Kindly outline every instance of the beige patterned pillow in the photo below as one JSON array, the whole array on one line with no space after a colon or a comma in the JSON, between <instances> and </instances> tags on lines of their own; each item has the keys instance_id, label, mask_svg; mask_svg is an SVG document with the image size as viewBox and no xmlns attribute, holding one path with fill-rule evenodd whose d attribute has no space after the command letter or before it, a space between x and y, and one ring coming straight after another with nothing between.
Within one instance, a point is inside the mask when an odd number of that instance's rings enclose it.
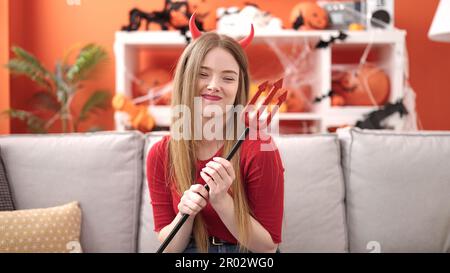
<instances>
[{"instance_id":1,"label":"beige patterned pillow","mask_svg":"<svg viewBox=\"0 0 450 273\"><path fill-rule=\"evenodd\" d=\"M81 210L77 202L73 202L68 204L56 207L41 209L34 209L0 212L0 252L28 253L33 252L41 253L56 252L60 253L65 252L81 252L80 238L81 220Z\"/></svg>"}]
</instances>

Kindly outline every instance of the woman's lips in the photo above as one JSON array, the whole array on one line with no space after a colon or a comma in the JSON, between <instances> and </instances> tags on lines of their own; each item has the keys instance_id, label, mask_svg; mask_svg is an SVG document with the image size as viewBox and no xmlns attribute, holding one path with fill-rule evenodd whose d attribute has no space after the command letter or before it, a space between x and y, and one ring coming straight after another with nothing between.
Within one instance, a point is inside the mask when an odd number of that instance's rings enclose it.
<instances>
[{"instance_id":1,"label":"woman's lips","mask_svg":"<svg viewBox=\"0 0 450 273\"><path fill-rule=\"evenodd\" d=\"M212 101L218 101L222 99L222 98L218 96L203 94L205 95L201 95L204 99Z\"/></svg>"}]
</instances>

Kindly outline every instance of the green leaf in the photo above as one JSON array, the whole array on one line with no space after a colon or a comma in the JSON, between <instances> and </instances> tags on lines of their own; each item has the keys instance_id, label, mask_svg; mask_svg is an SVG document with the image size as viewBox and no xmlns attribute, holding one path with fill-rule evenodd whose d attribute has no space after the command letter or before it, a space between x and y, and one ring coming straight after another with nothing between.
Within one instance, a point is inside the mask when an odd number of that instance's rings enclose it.
<instances>
[{"instance_id":1,"label":"green leaf","mask_svg":"<svg viewBox=\"0 0 450 273\"><path fill-rule=\"evenodd\" d=\"M50 110L54 112L58 112L60 110L61 106L54 94L49 92L43 91L34 94L31 99L32 103L36 108L41 109L45 109Z\"/></svg>"},{"instance_id":2,"label":"green leaf","mask_svg":"<svg viewBox=\"0 0 450 273\"><path fill-rule=\"evenodd\" d=\"M16 118L22 121L26 122L28 129L33 133L48 133L45 129L45 121L39 117L30 112L22 110L12 109L10 109L3 112L3 113L8 115L12 118Z\"/></svg>"},{"instance_id":3,"label":"green leaf","mask_svg":"<svg viewBox=\"0 0 450 273\"><path fill-rule=\"evenodd\" d=\"M109 105L108 102L110 95L108 91L103 91L99 90L101 91L95 91L88 99L85 103L81 111L79 116L78 121L83 121L87 119L89 114L93 113L97 110L103 109L103 110L107 109Z\"/></svg>"},{"instance_id":4,"label":"green leaf","mask_svg":"<svg viewBox=\"0 0 450 273\"><path fill-rule=\"evenodd\" d=\"M103 61L107 58L107 54L105 50L101 47L97 45L93 44L89 44L82 48L76 60L74 65L69 69L66 75L67 78L70 82L75 83L86 79L89 74L99 63Z\"/></svg>"},{"instance_id":5,"label":"green leaf","mask_svg":"<svg viewBox=\"0 0 450 273\"><path fill-rule=\"evenodd\" d=\"M35 70L40 72L41 74L46 75L50 74L50 72L44 68L38 59L33 55L20 47L14 46L16 47L12 47L12 50L18 58L26 62L35 69Z\"/></svg>"},{"instance_id":6,"label":"green leaf","mask_svg":"<svg viewBox=\"0 0 450 273\"><path fill-rule=\"evenodd\" d=\"M6 66L14 74L20 74L28 76L32 80L39 84L39 85L47 88L51 91L52 87L48 79L52 77L52 73L49 72L34 55L19 47L12 47L12 50L17 57L11 60Z\"/></svg>"},{"instance_id":7,"label":"green leaf","mask_svg":"<svg viewBox=\"0 0 450 273\"><path fill-rule=\"evenodd\" d=\"M23 60L17 59L11 59L6 66L10 71L13 74L24 75L28 77L42 87L51 90L51 86L46 79L39 69L32 65L28 62Z\"/></svg>"}]
</instances>

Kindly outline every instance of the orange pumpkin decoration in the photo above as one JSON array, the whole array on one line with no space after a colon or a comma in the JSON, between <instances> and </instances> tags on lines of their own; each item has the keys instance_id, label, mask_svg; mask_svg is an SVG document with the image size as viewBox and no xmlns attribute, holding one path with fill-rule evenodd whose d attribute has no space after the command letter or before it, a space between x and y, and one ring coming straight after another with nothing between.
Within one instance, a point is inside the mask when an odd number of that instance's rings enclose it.
<instances>
[{"instance_id":1,"label":"orange pumpkin decoration","mask_svg":"<svg viewBox=\"0 0 450 273\"><path fill-rule=\"evenodd\" d=\"M128 114L130 124L132 128L139 130L143 132L150 132L154 128L155 124L153 117L149 115L147 106L140 105L136 105L128 98L122 94L118 93L112 98L112 105L115 111L119 111L124 112Z\"/></svg>"},{"instance_id":2,"label":"orange pumpkin decoration","mask_svg":"<svg viewBox=\"0 0 450 273\"><path fill-rule=\"evenodd\" d=\"M338 96L342 96L346 105L373 106L373 101L378 105L384 105L388 100L390 92L390 81L388 75L380 68L372 64L364 64L361 68L353 72L333 71L332 89Z\"/></svg>"},{"instance_id":3,"label":"orange pumpkin decoration","mask_svg":"<svg viewBox=\"0 0 450 273\"><path fill-rule=\"evenodd\" d=\"M328 14L326 10L321 7L316 3L312 2L301 2L292 9L290 17L290 21L294 29L309 30L320 29L324 29L328 26L329 20Z\"/></svg>"},{"instance_id":4,"label":"orange pumpkin decoration","mask_svg":"<svg viewBox=\"0 0 450 273\"><path fill-rule=\"evenodd\" d=\"M148 90L154 88L161 86L171 81L171 77L170 73L166 70L162 69L147 69L138 73L136 76L142 84L136 84L136 82L133 86L133 90L138 91L139 94L147 94Z\"/></svg>"},{"instance_id":5,"label":"orange pumpkin decoration","mask_svg":"<svg viewBox=\"0 0 450 273\"><path fill-rule=\"evenodd\" d=\"M307 101L311 101L312 91L311 86L307 85L304 85L297 89L289 89L288 96L286 102L287 108L287 112L306 112L310 110Z\"/></svg>"}]
</instances>

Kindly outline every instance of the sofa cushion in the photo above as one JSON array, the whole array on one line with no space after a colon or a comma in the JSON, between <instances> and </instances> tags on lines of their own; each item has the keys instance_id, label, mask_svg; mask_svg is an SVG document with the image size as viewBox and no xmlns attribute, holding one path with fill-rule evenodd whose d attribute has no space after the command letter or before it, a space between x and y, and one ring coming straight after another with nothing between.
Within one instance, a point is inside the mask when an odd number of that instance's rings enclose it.
<instances>
[{"instance_id":1,"label":"sofa cushion","mask_svg":"<svg viewBox=\"0 0 450 273\"><path fill-rule=\"evenodd\" d=\"M0 253L77 253L83 252L80 243L81 211L77 202L72 202L68 204L50 208L46 208L34 209L0 212Z\"/></svg>"},{"instance_id":2,"label":"sofa cushion","mask_svg":"<svg viewBox=\"0 0 450 273\"><path fill-rule=\"evenodd\" d=\"M279 148L285 170L285 204L283 228L283 241L279 249L284 252L347 252L347 242L343 201L344 195L342 172L340 166L340 155L338 143L336 136L288 136L274 138ZM143 184L143 200L141 210L139 252L156 252L160 244L155 235L150 198L146 180ZM147 136L146 154L151 146L163 137L167 133L152 133Z\"/></svg>"},{"instance_id":3,"label":"sofa cushion","mask_svg":"<svg viewBox=\"0 0 450 273\"><path fill-rule=\"evenodd\" d=\"M450 132L423 132L400 133L352 129L338 130L339 136L342 142L346 181L346 197L350 248L350 252L369 252L370 245L378 247L381 252L450 252Z\"/></svg>"},{"instance_id":4,"label":"sofa cushion","mask_svg":"<svg viewBox=\"0 0 450 273\"><path fill-rule=\"evenodd\" d=\"M344 201L344 185L342 171L340 165L340 153L338 141L336 135L291 135L275 137L274 139L279 149L285 170L285 199L283 233L283 241L280 247L282 252L347 252L347 240Z\"/></svg>"},{"instance_id":5,"label":"sofa cushion","mask_svg":"<svg viewBox=\"0 0 450 273\"><path fill-rule=\"evenodd\" d=\"M81 234L81 243L85 252L135 252L137 248L138 219L142 178L142 164L143 136L139 133L131 132L117 133L100 132L100 133L39 135L17 135L0 137L0 143L3 157L11 183L13 195L17 209L24 209L50 207L76 200L79 201L83 214Z\"/></svg>"},{"instance_id":6,"label":"sofa cushion","mask_svg":"<svg viewBox=\"0 0 450 273\"><path fill-rule=\"evenodd\" d=\"M7 176L6 171L2 157L1 152L1 146L0 148L0 211L10 211L14 210L14 205Z\"/></svg>"}]
</instances>

